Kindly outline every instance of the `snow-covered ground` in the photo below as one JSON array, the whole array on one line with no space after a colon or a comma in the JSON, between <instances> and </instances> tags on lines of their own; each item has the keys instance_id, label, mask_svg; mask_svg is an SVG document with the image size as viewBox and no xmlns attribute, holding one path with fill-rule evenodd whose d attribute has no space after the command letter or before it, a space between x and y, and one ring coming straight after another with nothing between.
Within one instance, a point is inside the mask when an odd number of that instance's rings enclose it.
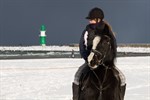
<instances>
[{"instance_id":1,"label":"snow-covered ground","mask_svg":"<svg viewBox=\"0 0 150 100\"><path fill-rule=\"evenodd\" d=\"M20 51L72 51L73 50L77 51L80 49L78 47L64 46L59 46L55 45L57 46L53 45L55 46L9 46L11 47L4 46L0 46L0 50L4 51L5 50Z\"/></svg>"},{"instance_id":2,"label":"snow-covered ground","mask_svg":"<svg viewBox=\"0 0 150 100\"><path fill-rule=\"evenodd\" d=\"M78 68L84 61L81 59L24 59L20 60L0 60L0 100L71 100L72 94L72 86L71 86L74 76L75 73ZM126 77L127 83L127 88L126 93L125 100L150 100L150 56L146 56L148 57L123 57L117 58L117 62L116 64L118 68L122 70Z\"/></svg>"},{"instance_id":3,"label":"snow-covered ground","mask_svg":"<svg viewBox=\"0 0 150 100\"><path fill-rule=\"evenodd\" d=\"M79 48L78 47L64 46L9 46L11 47L4 46L0 46L0 50L3 51L7 50L18 51L70 51L74 50L75 51L79 51ZM150 47L118 47L117 50L119 52L139 52L142 53L140 52L145 53L150 53Z\"/></svg>"}]
</instances>

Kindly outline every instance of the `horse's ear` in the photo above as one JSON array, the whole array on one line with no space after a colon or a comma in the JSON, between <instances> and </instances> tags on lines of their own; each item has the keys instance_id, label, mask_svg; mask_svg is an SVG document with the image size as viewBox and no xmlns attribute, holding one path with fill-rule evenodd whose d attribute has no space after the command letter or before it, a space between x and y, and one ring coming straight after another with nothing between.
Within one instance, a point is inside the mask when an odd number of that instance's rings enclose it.
<instances>
[{"instance_id":1,"label":"horse's ear","mask_svg":"<svg viewBox=\"0 0 150 100\"><path fill-rule=\"evenodd\" d=\"M105 35L104 36L104 40L107 40L105 41L110 42L111 38L109 36Z\"/></svg>"}]
</instances>

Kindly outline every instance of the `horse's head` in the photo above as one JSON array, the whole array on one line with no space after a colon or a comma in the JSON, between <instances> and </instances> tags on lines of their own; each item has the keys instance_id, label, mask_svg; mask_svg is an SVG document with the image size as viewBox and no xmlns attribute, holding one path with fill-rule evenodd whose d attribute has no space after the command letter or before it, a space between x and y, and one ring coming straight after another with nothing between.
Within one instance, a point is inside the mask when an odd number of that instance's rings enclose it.
<instances>
[{"instance_id":1,"label":"horse's head","mask_svg":"<svg viewBox=\"0 0 150 100\"><path fill-rule=\"evenodd\" d=\"M94 37L92 45L92 49L88 57L88 63L90 68L94 69L98 67L100 65L102 65L106 63L107 62L111 61L112 57L110 56L112 56L111 43L111 38L105 35L103 36L98 36L98 35Z\"/></svg>"}]
</instances>

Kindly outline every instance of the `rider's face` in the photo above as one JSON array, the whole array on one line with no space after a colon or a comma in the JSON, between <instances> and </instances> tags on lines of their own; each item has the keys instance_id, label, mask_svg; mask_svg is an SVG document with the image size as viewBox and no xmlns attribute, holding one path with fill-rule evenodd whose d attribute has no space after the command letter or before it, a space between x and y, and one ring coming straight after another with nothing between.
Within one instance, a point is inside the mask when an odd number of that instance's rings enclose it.
<instances>
[{"instance_id":1,"label":"rider's face","mask_svg":"<svg viewBox=\"0 0 150 100\"><path fill-rule=\"evenodd\" d=\"M89 19L89 23L92 24L96 24L96 19ZM100 22L100 19L98 19L98 22Z\"/></svg>"}]
</instances>

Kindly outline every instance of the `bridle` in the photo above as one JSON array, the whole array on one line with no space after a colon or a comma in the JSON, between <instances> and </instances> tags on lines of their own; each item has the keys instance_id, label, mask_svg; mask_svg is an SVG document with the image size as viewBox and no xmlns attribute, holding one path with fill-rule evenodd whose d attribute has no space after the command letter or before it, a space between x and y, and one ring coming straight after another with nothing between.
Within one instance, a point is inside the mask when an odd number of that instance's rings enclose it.
<instances>
[{"instance_id":1,"label":"bridle","mask_svg":"<svg viewBox=\"0 0 150 100\"><path fill-rule=\"evenodd\" d=\"M100 60L99 61L98 66L101 65L102 65L106 66L103 61L104 61L105 58L108 53L111 49L111 45L110 42L108 42L106 43L110 46L109 47L105 53L104 55L99 51L95 49L93 49L90 51L94 53L94 55L98 54L102 56Z\"/></svg>"},{"instance_id":2,"label":"bridle","mask_svg":"<svg viewBox=\"0 0 150 100\"><path fill-rule=\"evenodd\" d=\"M107 89L110 85L109 83L107 86L103 87L104 82L106 81L106 77L107 75L108 69L112 69L110 67L104 64L104 62L103 62L106 56L111 49L111 45L110 42L107 42L108 46L109 44L109 48L107 48L107 50L103 56L102 52L99 51L95 49L92 49L91 52L93 52L96 56L96 53L102 56L102 57L99 62L98 65L99 67L101 65L105 67L105 72L104 77L102 82L97 75L93 69L92 71L93 73L97 79L99 84L99 88L94 82L91 81L94 86L98 89L100 94L99 95L98 100L102 100L102 91Z\"/></svg>"}]
</instances>

